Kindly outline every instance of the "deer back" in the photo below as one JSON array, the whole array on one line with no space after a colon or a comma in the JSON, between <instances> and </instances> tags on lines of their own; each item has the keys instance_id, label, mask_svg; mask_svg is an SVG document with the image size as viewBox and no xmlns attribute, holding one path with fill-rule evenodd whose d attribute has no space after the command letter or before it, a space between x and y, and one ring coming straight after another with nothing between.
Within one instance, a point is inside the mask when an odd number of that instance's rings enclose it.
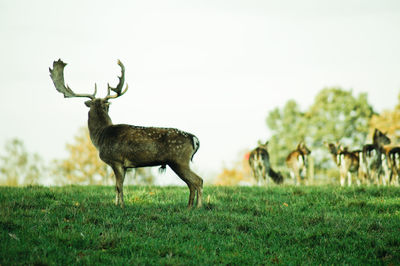
<instances>
[{"instance_id":1,"label":"deer back","mask_svg":"<svg viewBox=\"0 0 400 266\"><path fill-rule=\"evenodd\" d=\"M267 163L269 164L269 154L267 150L265 148L261 147L258 147L251 151L251 152L249 156L249 161L250 165L254 165L256 161L257 162L263 162L264 164Z\"/></svg>"},{"instance_id":2,"label":"deer back","mask_svg":"<svg viewBox=\"0 0 400 266\"><path fill-rule=\"evenodd\" d=\"M98 143L99 154L101 159L106 162L117 162L121 163L126 167L134 167L153 166L163 164L171 164L181 162L189 162L199 147L199 140L192 134L175 129L169 128L143 127L121 124L119 125L112 125L104 128L99 136Z\"/></svg>"}]
</instances>

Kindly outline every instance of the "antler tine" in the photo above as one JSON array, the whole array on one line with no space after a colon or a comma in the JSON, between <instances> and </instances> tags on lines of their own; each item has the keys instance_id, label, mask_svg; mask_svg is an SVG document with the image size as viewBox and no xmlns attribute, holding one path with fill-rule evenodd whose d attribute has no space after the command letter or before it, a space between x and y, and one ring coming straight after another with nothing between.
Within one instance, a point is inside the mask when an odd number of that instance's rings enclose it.
<instances>
[{"instance_id":1,"label":"antler tine","mask_svg":"<svg viewBox=\"0 0 400 266\"><path fill-rule=\"evenodd\" d=\"M78 94L74 93L68 85L65 85L64 76L64 69L67 64L62 61L59 59L58 61L54 61L53 64L53 69L49 68L50 76L52 80L57 91L58 91L63 94L65 98L80 97L87 97L91 99L95 99L95 96L97 92L97 86L95 86L95 90L93 94Z\"/></svg>"},{"instance_id":2,"label":"antler tine","mask_svg":"<svg viewBox=\"0 0 400 266\"><path fill-rule=\"evenodd\" d=\"M97 92L97 85L95 82L95 88L94 92L93 97L94 98Z\"/></svg>"},{"instance_id":3,"label":"antler tine","mask_svg":"<svg viewBox=\"0 0 400 266\"><path fill-rule=\"evenodd\" d=\"M105 98L106 100L116 98L122 96L128 89L128 84L126 84L126 87L123 92L122 90L125 80L125 68L121 61L119 60L118 59L118 64L121 68L121 77L117 77L119 78L119 82L117 86L115 88L111 87L108 83L108 93L106 97ZM110 95L111 90L115 92L117 94L113 95Z\"/></svg>"}]
</instances>

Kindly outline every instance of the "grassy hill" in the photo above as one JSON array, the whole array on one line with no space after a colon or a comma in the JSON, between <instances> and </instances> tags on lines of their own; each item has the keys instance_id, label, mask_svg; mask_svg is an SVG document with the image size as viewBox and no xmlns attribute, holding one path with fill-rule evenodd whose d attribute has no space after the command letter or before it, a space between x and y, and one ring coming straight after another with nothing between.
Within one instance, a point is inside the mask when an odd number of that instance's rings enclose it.
<instances>
[{"instance_id":1,"label":"grassy hill","mask_svg":"<svg viewBox=\"0 0 400 266\"><path fill-rule=\"evenodd\" d=\"M190 210L186 208L188 193L187 187L125 187L125 210L113 205L114 187L73 186L69 187L32 187L20 188L0 187L0 265L21 264L61 265L70 264L156 264L179 265L244 264L371 264L400 265L400 189L392 187L362 187L342 188L333 186L311 187L274 186L269 188L249 187L204 187L204 208Z\"/></svg>"}]
</instances>

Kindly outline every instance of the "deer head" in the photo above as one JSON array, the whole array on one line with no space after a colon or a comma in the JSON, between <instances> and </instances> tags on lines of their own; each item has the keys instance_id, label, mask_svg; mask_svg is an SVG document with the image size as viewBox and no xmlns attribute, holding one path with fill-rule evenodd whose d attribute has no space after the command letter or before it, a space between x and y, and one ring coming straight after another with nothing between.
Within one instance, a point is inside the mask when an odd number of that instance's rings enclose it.
<instances>
[{"instance_id":1,"label":"deer head","mask_svg":"<svg viewBox=\"0 0 400 266\"><path fill-rule=\"evenodd\" d=\"M381 132L379 129L375 128L373 136L373 141L374 145L380 146L387 145L391 143L391 140L387 137L386 133Z\"/></svg>"},{"instance_id":2,"label":"deer head","mask_svg":"<svg viewBox=\"0 0 400 266\"><path fill-rule=\"evenodd\" d=\"M297 150L301 152L304 155L309 155L311 152L306 146L304 142L302 140L297 146Z\"/></svg>"},{"instance_id":3,"label":"deer head","mask_svg":"<svg viewBox=\"0 0 400 266\"><path fill-rule=\"evenodd\" d=\"M95 89L93 94L78 94L74 92L69 86L65 84L64 77L64 69L67 64L60 60L53 62L53 69L49 68L51 78L57 91L63 94L65 98L82 97L91 98L84 104L90 108L95 107L100 108L106 112L108 112L109 103L108 100L117 98L125 94L128 89L128 85L127 84L125 90L122 91L125 79L125 67L119 59L118 64L121 68L121 77L119 77L119 82L117 86L113 89L108 83L108 92L106 98L96 98L97 89L97 85L95 83ZM110 95L111 91L115 92L115 95Z\"/></svg>"},{"instance_id":4,"label":"deer head","mask_svg":"<svg viewBox=\"0 0 400 266\"><path fill-rule=\"evenodd\" d=\"M322 143L328 148L330 153L334 155L337 155L337 150L338 142L336 145L333 143L329 143L325 141Z\"/></svg>"},{"instance_id":5,"label":"deer head","mask_svg":"<svg viewBox=\"0 0 400 266\"><path fill-rule=\"evenodd\" d=\"M266 150L268 149L268 145L269 141L267 141L264 143L263 143L260 141L258 141L258 147L259 147Z\"/></svg>"},{"instance_id":6,"label":"deer head","mask_svg":"<svg viewBox=\"0 0 400 266\"><path fill-rule=\"evenodd\" d=\"M108 92L106 98L96 98L97 86L95 83L95 89L93 94L77 94L67 85L65 85L64 76L64 69L66 65L64 62L60 60L53 62L53 69L49 68L51 78L57 91L63 94L65 98L82 97L88 98L91 100L86 101L85 105L90 108L88 123L90 138L97 148L100 140L99 132L106 126L112 125L112 121L108 114L109 106L110 104L108 100L118 98L127 92L128 84L122 92L122 88L124 84L125 76L125 69L123 64L118 59L118 64L121 68L121 78L120 76L118 85L114 88L108 84ZM111 91L115 92L115 94L111 95Z\"/></svg>"}]
</instances>

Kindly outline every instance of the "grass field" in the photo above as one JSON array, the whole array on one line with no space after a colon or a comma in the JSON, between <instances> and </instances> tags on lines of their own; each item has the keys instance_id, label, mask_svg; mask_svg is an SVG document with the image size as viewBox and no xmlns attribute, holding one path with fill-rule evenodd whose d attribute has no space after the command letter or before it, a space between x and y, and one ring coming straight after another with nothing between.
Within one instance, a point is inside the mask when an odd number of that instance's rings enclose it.
<instances>
[{"instance_id":1,"label":"grass field","mask_svg":"<svg viewBox=\"0 0 400 266\"><path fill-rule=\"evenodd\" d=\"M0 187L0 265L21 264L59 265L72 264L154 264L177 265L248 264L307 264L400 265L400 189L392 187L362 187L343 188L331 186L311 187L274 186L270 188L250 187L204 187L205 206L200 209L187 210L188 189L184 187L125 187L125 210L113 205L114 187L73 186L69 187L34 187L18 188Z\"/></svg>"}]
</instances>

